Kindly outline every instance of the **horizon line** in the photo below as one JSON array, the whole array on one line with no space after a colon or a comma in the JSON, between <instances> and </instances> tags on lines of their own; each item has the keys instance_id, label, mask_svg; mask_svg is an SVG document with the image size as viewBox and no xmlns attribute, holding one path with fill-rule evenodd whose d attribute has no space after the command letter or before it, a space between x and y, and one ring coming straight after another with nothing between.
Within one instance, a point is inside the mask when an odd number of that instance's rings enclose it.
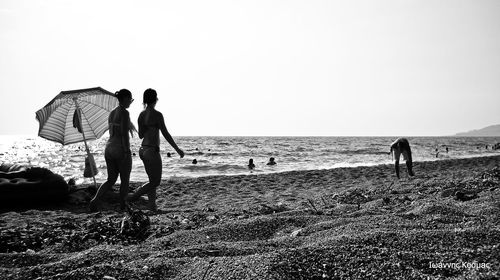
<instances>
[{"instance_id":1,"label":"horizon line","mask_svg":"<svg viewBox=\"0 0 500 280\"><path fill-rule=\"evenodd\" d=\"M177 135L172 137L500 137L500 135L479 136L459 135L453 135ZM0 136L11 136L38 137L43 138L35 134L4 134L0 133Z\"/></svg>"}]
</instances>

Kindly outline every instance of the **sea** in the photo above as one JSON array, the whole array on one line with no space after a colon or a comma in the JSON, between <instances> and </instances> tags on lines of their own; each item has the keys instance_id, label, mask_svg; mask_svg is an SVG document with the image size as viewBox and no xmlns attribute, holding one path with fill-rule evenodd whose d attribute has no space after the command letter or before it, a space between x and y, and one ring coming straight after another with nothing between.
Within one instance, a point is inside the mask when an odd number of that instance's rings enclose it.
<instances>
[{"instance_id":1,"label":"sea","mask_svg":"<svg viewBox=\"0 0 500 280\"><path fill-rule=\"evenodd\" d=\"M222 175L260 174L300 170L311 170L388 164L393 162L390 153L390 144L398 137L228 137L205 136L201 137L174 137L177 144L186 153L182 160L163 138L161 148L163 179L168 179ZM83 178L84 164L86 153L84 143L71 144L65 146L36 136L22 135L0 135L0 162L14 163L47 168L67 179L74 178L78 184L92 182L90 178ZM500 137L407 137L411 145L414 161L431 161L482 156L499 155L500 151L491 149L493 145L500 142ZM95 159L98 170L96 177L97 182L104 182L107 177L104 150L108 136L105 135L98 140L88 141L89 148ZM131 174L131 181L148 181L143 164L138 155L141 140L136 137L131 139L133 166ZM250 171L248 166L249 159L253 159L256 168ZM266 165L271 157L275 158L276 165ZM193 164L193 159L197 159L197 164ZM171 157L166 156L170 153Z\"/></svg>"}]
</instances>

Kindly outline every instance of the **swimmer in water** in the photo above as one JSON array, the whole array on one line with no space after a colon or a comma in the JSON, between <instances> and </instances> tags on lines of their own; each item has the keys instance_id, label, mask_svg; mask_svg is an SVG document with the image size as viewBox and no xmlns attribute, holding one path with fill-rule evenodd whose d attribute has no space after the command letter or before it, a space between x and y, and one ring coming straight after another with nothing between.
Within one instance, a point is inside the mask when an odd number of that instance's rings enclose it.
<instances>
[{"instance_id":1,"label":"swimmer in water","mask_svg":"<svg viewBox=\"0 0 500 280\"><path fill-rule=\"evenodd\" d=\"M266 164L269 165L276 165L276 163L274 157L271 157L268 163Z\"/></svg>"},{"instance_id":2,"label":"swimmer in water","mask_svg":"<svg viewBox=\"0 0 500 280\"><path fill-rule=\"evenodd\" d=\"M255 164L253 163L253 159L249 159L248 169L249 168L251 170L253 170L255 168Z\"/></svg>"}]
</instances>

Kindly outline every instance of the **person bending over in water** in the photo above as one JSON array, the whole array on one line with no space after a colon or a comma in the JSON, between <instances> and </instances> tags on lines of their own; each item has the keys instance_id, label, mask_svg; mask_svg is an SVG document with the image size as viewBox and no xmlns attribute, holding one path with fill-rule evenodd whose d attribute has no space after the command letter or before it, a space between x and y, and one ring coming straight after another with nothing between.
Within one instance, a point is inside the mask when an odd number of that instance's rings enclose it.
<instances>
[{"instance_id":1,"label":"person bending over in water","mask_svg":"<svg viewBox=\"0 0 500 280\"><path fill-rule=\"evenodd\" d=\"M412 169L412 158L411 149L408 140L404 138L398 138L391 144L390 149L390 153L393 154L395 161L395 168L397 177L400 178L399 166L399 162L401 154L402 154L405 161L406 161L407 171L409 175L410 176L414 176L414 173Z\"/></svg>"},{"instance_id":2,"label":"person bending over in water","mask_svg":"<svg viewBox=\"0 0 500 280\"><path fill-rule=\"evenodd\" d=\"M133 131L136 131L130 120L128 109L133 101L132 94L128 89L123 89L114 94L119 101L119 106L114 109L110 114L108 118L109 132L109 138L106 144L105 151L105 159L107 167L107 172L108 176L107 181L100 186L95 196L90 202L89 207L91 211L96 211L101 198L106 192L112 188L119 175L121 180L120 189L120 209L125 210L125 199L128 192L130 174L132 166L132 162L130 146L129 133L133 136Z\"/></svg>"},{"instance_id":3,"label":"person bending over in water","mask_svg":"<svg viewBox=\"0 0 500 280\"><path fill-rule=\"evenodd\" d=\"M160 185L162 174L162 160L160 154L160 140L159 131L163 136L183 159L184 153L177 145L172 137L167 130L162 113L155 109L158 100L156 91L153 89L148 89L144 92L143 99L143 103L145 108L140 114L138 119L139 131L139 137L143 140L139 151L139 155L144 164L145 169L149 179L149 182L145 184L132 194L128 195L128 201L134 201L144 194L148 194L148 207L153 211L157 211L156 200L156 188Z\"/></svg>"}]
</instances>

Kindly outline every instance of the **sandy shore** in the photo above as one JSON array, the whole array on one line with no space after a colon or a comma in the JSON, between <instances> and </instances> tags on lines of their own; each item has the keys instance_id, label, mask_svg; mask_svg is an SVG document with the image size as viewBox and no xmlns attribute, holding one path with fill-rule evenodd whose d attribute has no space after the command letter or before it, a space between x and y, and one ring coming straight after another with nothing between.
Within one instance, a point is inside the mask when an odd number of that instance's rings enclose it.
<instances>
[{"instance_id":1,"label":"sandy shore","mask_svg":"<svg viewBox=\"0 0 500 280\"><path fill-rule=\"evenodd\" d=\"M402 164L402 178L398 181L391 165L282 173L262 175L220 176L164 181L158 191L158 206L163 211L150 215L151 227L147 235L140 239L121 236L118 232L123 213L118 213L116 194L111 194L99 213L87 213L86 204L79 204L76 196L64 204L40 210L14 211L0 213L0 273L3 279L367 279L440 279L450 277L454 279L500 278L500 170L500 156L415 163L416 178L408 178ZM146 199L140 201L134 206L145 209ZM88 199L82 190L80 199ZM442 267L453 262L455 267Z\"/></svg>"}]
</instances>

